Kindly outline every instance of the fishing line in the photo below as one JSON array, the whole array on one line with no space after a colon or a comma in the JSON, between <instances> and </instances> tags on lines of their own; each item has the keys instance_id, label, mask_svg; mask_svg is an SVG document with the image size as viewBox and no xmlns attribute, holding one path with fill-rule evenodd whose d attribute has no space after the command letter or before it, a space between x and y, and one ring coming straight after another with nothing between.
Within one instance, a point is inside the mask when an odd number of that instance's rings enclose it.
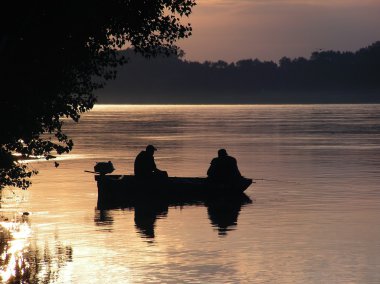
<instances>
[{"instance_id":1,"label":"fishing line","mask_svg":"<svg viewBox=\"0 0 380 284\"><path fill-rule=\"evenodd\" d=\"M271 179L259 178L255 179L257 178L253 178L254 181L264 181L277 182L286 183L301 184L301 183L294 181L281 180L275 179Z\"/></svg>"}]
</instances>

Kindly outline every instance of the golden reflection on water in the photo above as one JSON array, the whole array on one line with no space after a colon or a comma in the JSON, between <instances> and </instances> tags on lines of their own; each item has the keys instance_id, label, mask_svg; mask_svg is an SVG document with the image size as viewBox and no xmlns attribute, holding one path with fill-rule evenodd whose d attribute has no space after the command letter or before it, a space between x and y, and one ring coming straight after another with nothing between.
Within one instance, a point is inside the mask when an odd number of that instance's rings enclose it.
<instances>
[{"instance_id":1,"label":"golden reflection on water","mask_svg":"<svg viewBox=\"0 0 380 284\"><path fill-rule=\"evenodd\" d=\"M26 221L18 222L14 222L4 221L0 222L1 232L1 244L0 242L1 258L0 277L3 282L8 282L12 280L22 279L30 267L30 265L27 258L25 258L25 254L28 252L28 248L30 244L29 238L31 233L30 225Z\"/></svg>"},{"instance_id":2,"label":"golden reflection on water","mask_svg":"<svg viewBox=\"0 0 380 284\"><path fill-rule=\"evenodd\" d=\"M0 191L0 283L50 283L58 279L63 267L65 267L67 263L72 261L72 248L57 241L59 237L58 235L55 240L45 240L44 246L37 242L36 233L32 228L30 220L30 216L28 212L21 213L25 204L29 201L27 191L6 188Z\"/></svg>"},{"instance_id":3,"label":"golden reflection on water","mask_svg":"<svg viewBox=\"0 0 380 284\"><path fill-rule=\"evenodd\" d=\"M36 243L31 242L33 233L27 215L23 215L10 221L3 217L4 220L0 222L0 279L1 283L51 283L57 280L60 275L65 272L61 270L72 260L72 248L59 242L55 243L53 251L50 248L50 244L46 241L45 246L41 246Z\"/></svg>"},{"instance_id":4,"label":"golden reflection on water","mask_svg":"<svg viewBox=\"0 0 380 284\"><path fill-rule=\"evenodd\" d=\"M0 266L9 283L14 280L14 274L22 261L30 266L24 268L22 280L26 283L184 283L376 283L380 277L379 247L380 234L379 217L379 193L380 159L377 151L380 147L379 106L311 106L300 106L98 106L91 112L85 114L79 124L67 123L68 133L76 143L74 150L56 169L51 161L31 162L41 173L34 178L27 207L32 230L15 256L15 260L10 264L10 247L14 239L5 228L0 227L0 252L7 250ZM117 174L132 174L134 157L150 142L160 149L156 155L158 166L174 176L203 176L220 145L237 158L241 172L247 177L263 179L247 190L247 196L256 201L250 206L217 205L176 207L148 213L123 209L94 212L97 200L97 190L93 175L83 172L93 169L95 162L113 160ZM1 204L2 211L14 209Z\"/></svg>"}]
</instances>

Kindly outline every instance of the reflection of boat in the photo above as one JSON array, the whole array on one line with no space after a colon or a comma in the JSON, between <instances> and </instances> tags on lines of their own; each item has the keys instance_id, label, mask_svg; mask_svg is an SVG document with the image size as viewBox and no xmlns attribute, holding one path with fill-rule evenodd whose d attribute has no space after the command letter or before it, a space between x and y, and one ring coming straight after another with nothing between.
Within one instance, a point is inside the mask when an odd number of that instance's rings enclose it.
<instances>
[{"instance_id":1,"label":"reflection of boat","mask_svg":"<svg viewBox=\"0 0 380 284\"><path fill-rule=\"evenodd\" d=\"M202 201L194 199L193 201L187 200L161 199L151 199L147 200L143 199L131 201L132 200L126 200L122 202L110 204L98 200L98 207L101 210L95 210L95 216L94 220L97 225L102 226L107 226L110 231L113 223L112 215L115 209L121 208L125 209L134 210L134 218L135 226L139 235L143 238L151 239L155 238L155 234L156 220L168 217L169 208L179 206L182 210L188 206L203 206L207 208L208 216L212 226L217 229L219 236L223 236L227 235L228 231L235 230L237 225L239 213L244 206L253 202L245 193L241 193L231 196L220 195L213 198L208 198Z\"/></svg>"},{"instance_id":2,"label":"reflection of boat","mask_svg":"<svg viewBox=\"0 0 380 284\"><path fill-rule=\"evenodd\" d=\"M165 179L156 180L148 182L144 180L140 180L131 175L95 175L98 187L98 208L112 208L119 205L121 207L128 207L130 203L139 200L160 200L170 204L193 203L197 201L201 202L214 197L221 196L241 195L252 183L252 179L242 178L233 183L223 184L210 182L207 178L194 178L172 177Z\"/></svg>"},{"instance_id":3,"label":"reflection of boat","mask_svg":"<svg viewBox=\"0 0 380 284\"><path fill-rule=\"evenodd\" d=\"M235 196L231 198L220 198L216 200L207 201L205 205L206 205L209 218L213 227L217 228L219 236L226 236L227 232L235 229L237 225L238 217L242 207L247 204L253 203L249 197L244 194L240 196Z\"/></svg>"},{"instance_id":4,"label":"reflection of boat","mask_svg":"<svg viewBox=\"0 0 380 284\"><path fill-rule=\"evenodd\" d=\"M136 204L134 207L135 216L134 217L135 225L141 237L146 238L155 238L155 223L158 218L163 218L167 217L168 211L168 205L160 203L151 203L143 205Z\"/></svg>"}]
</instances>

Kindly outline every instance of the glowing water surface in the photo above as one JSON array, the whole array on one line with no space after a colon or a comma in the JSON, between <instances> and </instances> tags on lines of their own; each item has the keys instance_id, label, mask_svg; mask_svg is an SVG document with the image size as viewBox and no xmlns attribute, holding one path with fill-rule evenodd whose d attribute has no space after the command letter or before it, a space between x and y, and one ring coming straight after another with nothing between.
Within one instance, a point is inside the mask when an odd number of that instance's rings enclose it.
<instances>
[{"instance_id":1,"label":"glowing water surface","mask_svg":"<svg viewBox=\"0 0 380 284\"><path fill-rule=\"evenodd\" d=\"M75 142L75 151L59 159L60 166L55 168L52 161L32 162L31 166L39 170L40 174L34 178L32 188L26 192L3 190L0 228L1 276L4 283L23 278L28 283L378 283L380 276L380 105L291 105L287 106L98 106L84 116L79 124L68 123L65 128ZM157 165L174 176L204 176L210 161L222 147L237 159L242 174L258 181L245 192L253 202L232 208L212 208L199 205L166 208L151 218L139 219L133 209L100 211L96 209L97 190L93 175L83 171L93 169L95 162L112 160L119 174L132 173L134 156L148 144L153 144L159 149L156 153Z\"/></svg>"}]
</instances>

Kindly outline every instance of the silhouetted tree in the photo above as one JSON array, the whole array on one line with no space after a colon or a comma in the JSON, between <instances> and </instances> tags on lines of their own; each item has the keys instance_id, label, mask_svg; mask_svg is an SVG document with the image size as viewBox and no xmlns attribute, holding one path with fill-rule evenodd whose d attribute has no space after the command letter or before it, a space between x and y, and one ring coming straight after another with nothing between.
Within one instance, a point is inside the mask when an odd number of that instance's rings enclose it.
<instances>
[{"instance_id":1,"label":"silhouetted tree","mask_svg":"<svg viewBox=\"0 0 380 284\"><path fill-rule=\"evenodd\" d=\"M175 41L181 38L186 38L191 35L191 25L182 23L180 19L190 14L196 0L112 0L52 1L43 0L39 1L11 1L3 11L0 21L0 85L2 89L0 100L0 120L1 124L0 137L0 189L8 184L26 189L30 184L28 178L35 172L31 171L24 165L16 163L12 154L19 154L23 157L34 155L49 158L54 154L68 153L72 148L74 143L62 131L62 118L66 117L78 122L81 113L92 108L95 102L93 91L104 86L106 81L115 78L117 66L126 62L125 58L117 56L117 50L128 45L146 56L155 55L162 52L169 54L176 51Z\"/></svg>"}]
</instances>

